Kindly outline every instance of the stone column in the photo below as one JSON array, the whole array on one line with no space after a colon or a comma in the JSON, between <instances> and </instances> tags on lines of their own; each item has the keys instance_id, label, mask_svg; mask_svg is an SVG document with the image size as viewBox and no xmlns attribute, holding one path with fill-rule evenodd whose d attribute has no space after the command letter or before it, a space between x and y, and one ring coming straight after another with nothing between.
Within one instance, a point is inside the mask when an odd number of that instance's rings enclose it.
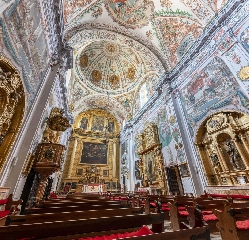
<instances>
[{"instance_id":1,"label":"stone column","mask_svg":"<svg viewBox=\"0 0 249 240\"><path fill-rule=\"evenodd\" d=\"M225 172L230 170L228 165L227 164L222 152L222 151L218 145L216 145L217 153L220 160L220 163L223 170Z\"/></svg>"},{"instance_id":2,"label":"stone column","mask_svg":"<svg viewBox=\"0 0 249 240\"><path fill-rule=\"evenodd\" d=\"M231 140L235 145L235 146L237 149L239 153L246 168L247 169L249 169L249 165L246 159L246 156L244 156L244 153L239 145L240 145L237 140L236 138Z\"/></svg>"}]
</instances>

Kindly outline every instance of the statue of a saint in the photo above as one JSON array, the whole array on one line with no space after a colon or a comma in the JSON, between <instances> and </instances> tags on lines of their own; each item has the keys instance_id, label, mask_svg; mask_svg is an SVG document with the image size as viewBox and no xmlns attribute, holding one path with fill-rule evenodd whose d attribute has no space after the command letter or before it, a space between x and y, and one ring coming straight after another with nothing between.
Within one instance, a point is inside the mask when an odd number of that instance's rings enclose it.
<instances>
[{"instance_id":1,"label":"statue of a saint","mask_svg":"<svg viewBox=\"0 0 249 240\"><path fill-rule=\"evenodd\" d=\"M212 152L211 156L210 154L210 157L213 163L214 168L216 173L222 172L222 170L217 154L215 152Z\"/></svg>"},{"instance_id":2,"label":"statue of a saint","mask_svg":"<svg viewBox=\"0 0 249 240\"><path fill-rule=\"evenodd\" d=\"M232 165L235 169L245 169L245 167L243 163L240 155L237 149L232 142L228 139L227 138L226 143L225 149L228 155L229 155L229 159Z\"/></svg>"}]
</instances>

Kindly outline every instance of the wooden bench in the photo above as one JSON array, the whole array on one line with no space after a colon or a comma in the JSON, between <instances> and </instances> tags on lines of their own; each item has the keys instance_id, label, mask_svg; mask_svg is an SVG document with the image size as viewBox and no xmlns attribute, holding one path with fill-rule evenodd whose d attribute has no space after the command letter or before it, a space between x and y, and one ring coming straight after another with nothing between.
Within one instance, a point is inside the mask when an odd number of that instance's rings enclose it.
<instances>
[{"instance_id":1,"label":"wooden bench","mask_svg":"<svg viewBox=\"0 0 249 240\"><path fill-rule=\"evenodd\" d=\"M140 208L131 208L129 209L107 209L109 210L104 209L98 210L76 211L70 212L66 212L65 208L63 212L57 213L52 213L34 214L22 215L8 216L6 220L5 226L13 225L17 225L29 223L40 223L45 222L64 221L85 218L96 218L100 216L110 217L113 216L123 216L131 214L142 214L144 209Z\"/></svg>"},{"instance_id":2,"label":"wooden bench","mask_svg":"<svg viewBox=\"0 0 249 240\"><path fill-rule=\"evenodd\" d=\"M138 236L129 238L129 239L140 240L163 240L167 239L172 240L210 240L210 235L209 231L207 227L203 227L199 228L189 229L178 231L172 232L168 232L156 233L143 236ZM107 236L106 232L97 232L99 233L81 234L73 235L61 237L62 236L56 237L46 238L46 240L69 240L83 238L91 237L93 238L96 236ZM110 231L109 230L108 235L119 233L124 232L121 230L117 230L119 231ZM128 229L131 233L134 229Z\"/></svg>"},{"instance_id":3,"label":"wooden bench","mask_svg":"<svg viewBox=\"0 0 249 240\"><path fill-rule=\"evenodd\" d=\"M13 201L13 194L10 194L7 199L3 200L1 200L0 205L2 205L4 208L4 210L0 211L0 226L3 226L5 224L7 216L12 216L18 214L20 210L18 208L18 204L19 206L22 202L22 200Z\"/></svg>"},{"instance_id":4,"label":"wooden bench","mask_svg":"<svg viewBox=\"0 0 249 240\"><path fill-rule=\"evenodd\" d=\"M223 211L216 209L212 212L217 216L218 220L217 226L221 234L223 240L248 240L249 238L249 203L234 203L232 204L227 201L224 204L224 209Z\"/></svg>"},{"instance_id":5,"label":"wooden bench","mask_svg":"<svg viewBox=\"0 0 249 240\"><path fill-rule=\"evenodd\" d=\"M2 239L13 239L30 238L34 237L39 239L43 238L59 236L65 236L71 234L75 234L97 232L113 230L124 229L143 226L144 225L152 225L152 232L162 232L164 225L164 218L163 213L154 213L152 214L139 214L123 216L102 217L90 218L84 218L65 221L43 222L44 223L25 224L17 225L0 227L0 235Z\"/></svg>"}]
</instances>

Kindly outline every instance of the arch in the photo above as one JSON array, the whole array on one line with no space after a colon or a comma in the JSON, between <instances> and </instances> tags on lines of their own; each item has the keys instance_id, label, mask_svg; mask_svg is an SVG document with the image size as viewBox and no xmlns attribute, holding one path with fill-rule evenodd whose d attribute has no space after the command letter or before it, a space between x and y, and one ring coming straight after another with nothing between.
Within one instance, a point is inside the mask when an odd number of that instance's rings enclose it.
<instances>
[{"instance_id":1,"label":"arch","mask_svg":"<svg viewBox=\"0 0 249 240\"><path fill-rule=\"evenodd\" d=\"M0 110L0 172L6 162L14 142L16 138L22 123L24 114L25 106L25 100L24 87L20 76L17 69L12 64L9 60L2 56L0 56Z\"/></svg>"},{"instance_id":2,"label":"arch","mask_svg":"<svg viewBox=\"0 0 249 240\"><path fill-rule=\"evenodd\" d=\"M136 42L138 44L142 47L147 49L156 57L157 57L163 66L165 71L169 71L169 68L170 64L168 60L163 55L151 42L144 38L143 38L137 34L131 32L125 28L120 26L118 27L106 24L94 23L85 23L83 24L81 23L79 24L67 27L65 30L65 37L67 40L67 42L75 36L80 32L87 30L92 30L107 31L109 32L109 36L110 38L112 34L119 36L123 38L128 38L127 42L133 44L132 42ZM92 36L97 37L95 34L88 34L88 38L91 38ZM98 36L103 38L104 36L103 34L99 34Z\"/></svg>"},{"instance_id":3,"label":"arch","mask_svg":"<svg viewBox=\"0 0 249 240\"><path fill-rule=\"evenodd\" d=\"M249 115L238 111L221 111L207 117L202 123L199 128L196 135L196 143L208 181L209 185L244 185L249 183L249 162L248 158L249 154Z\"/></svg>"}]
</instances>

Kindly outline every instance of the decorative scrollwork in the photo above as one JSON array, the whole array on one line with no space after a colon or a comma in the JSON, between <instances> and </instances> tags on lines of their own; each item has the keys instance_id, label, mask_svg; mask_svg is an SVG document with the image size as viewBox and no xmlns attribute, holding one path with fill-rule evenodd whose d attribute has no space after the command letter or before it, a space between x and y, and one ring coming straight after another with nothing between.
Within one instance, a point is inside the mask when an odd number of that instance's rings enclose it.
<instances>
[{"instance_id":1,"label":"decorative scrollwork","mask_svg":"<svg viewBox=\"0 0 249 240\"><path fill-rule=\"evenodd\" d=\"M68 119L67 118L63 116L64 110L62 109L57 108L53 108L51 112L50 116L47 120L47 123L50 129L56 131L64 131L70 127L70 124Z\"/></svg>"}]
</instances>

